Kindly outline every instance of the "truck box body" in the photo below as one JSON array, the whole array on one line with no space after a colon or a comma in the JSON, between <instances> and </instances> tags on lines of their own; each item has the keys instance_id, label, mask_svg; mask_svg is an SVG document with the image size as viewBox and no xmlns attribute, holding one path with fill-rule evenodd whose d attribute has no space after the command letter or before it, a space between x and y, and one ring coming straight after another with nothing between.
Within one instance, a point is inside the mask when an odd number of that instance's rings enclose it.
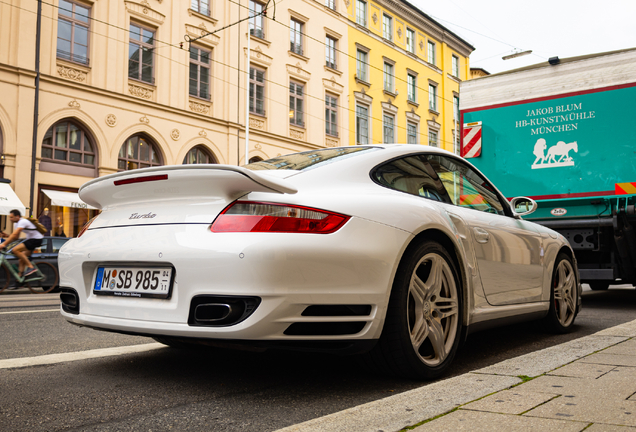
<instances>
[{"instance_id":1,"label":"truck box body","mask_svg":"<svg viewBox=\"0 0 636 432\"><path fill-rule=\"evenodd\" d=\"M609 282L636 283L636 244L634 206L636 202L636 49L562 60L554 65L547 63L489 76L462 83L460 89L460 107L464 141L462 154L491 179L507 197L526 196L536 199L539 208L527 218L555 229L569 239L577 255L583 282L591 282L594 288L603 289Z\"/></svg>"}]
</instances>

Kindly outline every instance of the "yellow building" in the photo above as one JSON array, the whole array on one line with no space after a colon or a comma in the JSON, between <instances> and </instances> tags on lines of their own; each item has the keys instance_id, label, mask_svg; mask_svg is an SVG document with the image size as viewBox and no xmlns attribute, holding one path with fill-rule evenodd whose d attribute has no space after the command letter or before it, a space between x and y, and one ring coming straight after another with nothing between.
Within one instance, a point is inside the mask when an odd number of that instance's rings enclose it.
<instances>
[{"instance_id":1,"label":"yellow building","mask_svg":"<svg viewBox=\"0 0 636 432\"><path fill-rule=\"evenodd\" d=\"M345 0L349 25L349 68L351 72L349 79L349 139L351 144L414 143L433 145L459 153L459 125L457 116L459 103L459 82L470 78L469 55L475 48L405 0Z\"/></svg>"},{"instance_id":2,"label":"yellow building","mask_svg":"<svg viewBox=\"0 0 636 432\"><path fill-rule=\"evenodd\" d=\"M6 0L0 6L0 176L9 181L19 199L39 218L48 207L54 234L74 236L93 212L77 199L76 190L91 178L133 168L169 164L198 163L244 164L247 159L263 159L302 150L348 144L348 111L338 108L347 94L348 62L340 50L348 46L348 23L335 1L296 0L278 5L267 13L250 19L250 44L249 155L245 157L248 10L255 14L267 7L267 1L248 0L226 1L197 0L179 1L145 0L56 0L42 3L41 28L38 32L38 1ZM36 44L40 40L39 83L36 77Z\"/></svg>"}]
</instances>

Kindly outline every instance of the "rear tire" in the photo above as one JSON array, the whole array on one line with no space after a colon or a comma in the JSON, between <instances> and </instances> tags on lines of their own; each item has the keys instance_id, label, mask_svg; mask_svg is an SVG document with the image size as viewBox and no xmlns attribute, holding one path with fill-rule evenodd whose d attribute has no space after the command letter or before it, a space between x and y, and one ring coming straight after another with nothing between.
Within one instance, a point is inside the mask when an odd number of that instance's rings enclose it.
<instances>
[{"instance_id":1,"label":"rear tire","mask_svg":"<svg viewBox=\"0 0 636 432\"><path fill-rule=\"evenodd\" d=\"M59 279L59 275L57 269L51 263L45 262L33 262L39 268L40 272L44 275L44 279L37 281L30 282L26 282L25 285L30 289L32 293L48 293L52 291L58 287ZM40 290L36 290L35 287L40 287Z\"/></svg>"},{"instance_id":2,"label":"rear tire","mask_svg":"<svg viewBox=\"0 0 636 432\"><path fill-rule=\"evenodd\" d=\"M433 241L426 241L407 251L399 266L393 285L382 335L376 346L366 355L368 360L378 368L403 377L422 379L433 379L444 373L454 358L460 343L462 308L462 289L454 263L449 254L441 244Z\"/></svg>"},{"instance_id":3,"label":"rear tire","mask_svg":"<svg viewBox=\"0 0 636 432\"><path fill-rule=\"evenodd\" d=\"M571 258L564 253L559 253L556 260L551 283L550 306L547 316L543 320L547 330L553 333L562 334L571 331L573 326L574 320L578 312L578 283Z\"/></svg>"},{"instance_id":4,"label":"rear tire","mask_svg":"<svg viewBox=\"0 0 636 432\"><path fill-rule=\"evenodd\" d=\"M590 288L594 291L603 291L608 289L611 283L607 282L590 282L589 284Z\"/></svg>"}]
</instances>

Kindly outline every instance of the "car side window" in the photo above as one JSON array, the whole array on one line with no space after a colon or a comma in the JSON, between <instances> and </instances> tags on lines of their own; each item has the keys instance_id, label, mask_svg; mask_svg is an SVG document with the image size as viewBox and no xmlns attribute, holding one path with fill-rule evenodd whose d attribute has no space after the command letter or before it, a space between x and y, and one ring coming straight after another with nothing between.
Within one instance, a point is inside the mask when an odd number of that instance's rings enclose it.
<instances>
[{"instance_id":1,"label":"car side window","mask_svg":"<svg viewBox=\"0 0 636 432\"><path fill-rule=\"evenodd\" d=\"M379 167L374 171L372 176L375 181L383 186L413 195L419 196L438 201L449 202L448 195L442 183L427 161L425 155L415 155L391 161Z\"/></svg>"},{"instance_id":2,"label":"car side window","mask_svg":"<svg viewBox=\"0 0 636 432\"><path fill-rule=\"evenodd\" d=\"M47 243L48 239L43 237L41 246L34 249L33 252L34 253L46 253L47 249Z\"/></svg>"},{"instance_id":3,"label":"car side window","mask_svg":"<svg viewBox=\"0 0 636 432\"><path fill-rule=\"evenodd\" d=\"M431 155L428 159L429 163L437 173L450 197L453 204L463 207L495 214L505 215L505 210L493 186L484 178L478 174L468 166L458 161L443 156L435 155Z\"/></svg>"}]
</instances>

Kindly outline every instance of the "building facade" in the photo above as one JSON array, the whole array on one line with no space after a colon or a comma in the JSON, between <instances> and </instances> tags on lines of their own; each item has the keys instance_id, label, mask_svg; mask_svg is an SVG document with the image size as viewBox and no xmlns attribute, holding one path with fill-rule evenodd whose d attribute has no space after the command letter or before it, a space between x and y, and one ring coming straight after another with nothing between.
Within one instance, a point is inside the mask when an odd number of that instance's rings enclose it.
<instances>
[{"instance_id":1,"label":"building facade","mask_svg":"<svg viewBox=\"0 0 636 432\"><path fill-rule=\"evenodd\" d=\"M335 1L301 0L269 8L273 3L245 0L233 2L204 0L178 1L146 0L58 0L42 4L39 35L37 29L38 1L9 0L0 4L0 142L2 177L9 180L19 199L39 217L48 208L53 234L74 236L94 212L72 194L91 178L130 169L168 164L205 163L244 164L247 159L264 159L296 151L348 144L348 112L340 107L347 94L348 63L339 50L348 46L348 20L336 10ZM245 157L245 122L249 123L249 155ZM248 23L250 28L250 67L247 75L247 45ZM39 37L39 85L36 79L36 46ZM250 10L252 16L266 9L267 14L248 19Z\"/></svg>"},{"instance_id":2,"label":"building facade","mask_svg":"<svg viewBox=\"0 0 636 432\"><path fill-rule=\"evenodd\" d=\"M351 144L410 143L432 145L459 153L459 83L470 76L469 55L475 48L405 0L345 0L349 29L349 68L351 72L349 79L349 139Z\"/></svg>"}]
</instances>

